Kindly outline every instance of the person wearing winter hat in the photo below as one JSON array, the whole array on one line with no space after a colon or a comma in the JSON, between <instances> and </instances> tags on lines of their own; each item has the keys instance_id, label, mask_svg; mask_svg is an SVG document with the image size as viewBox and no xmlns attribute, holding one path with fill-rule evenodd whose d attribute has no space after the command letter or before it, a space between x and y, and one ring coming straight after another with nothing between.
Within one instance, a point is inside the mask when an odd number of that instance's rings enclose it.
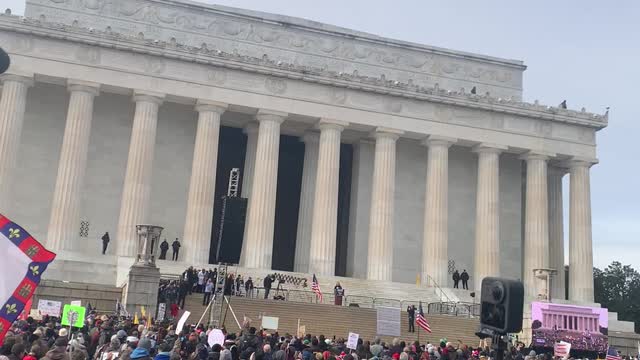
<instances>
[{"instance_id":1,"label":"person wearing winter hat","mask_svg":"<svg viewBox=\"0 0 640 360\"><path fill-rule=\"evenodd\" d=\"M68 354L66 350L68 343L66 337L58 337L55 341L54 346L45 356L42 360L70 360Z\"/></svg>"},{"instance_id":2,"label":"person wearing winter hat","mask_svg":"<svg viewBox=\"0 0 640 360\"><path fill-rule=\"evenodd\" d=\"M61 328L58 332L58 336L61 337L66 337L68 336L68 332L67 328Z\"/></svg>"},{"instance_id":3,"label":"person wearing winter hat","mask_svg":"<svg viewBox=\"0 0 640 360\"><path fill-rule=\"evenodd\" d=\"M23 360L26 354L25 347L25 345L21 343L15 343L11 348L11 354L8 356L9 360Z\"/></svg>"},{"instance_id":4,"label":"person wearing winter hat","mask_svg":"<svg viewBox=\"0 0 640 360\"><path fill-rule=\"evenodd\" d=\"M153 360L150 356L151 343L148 338L141 338L137 346L130 355L130 359L135 360Z\"/></svg>"}]
</instances>

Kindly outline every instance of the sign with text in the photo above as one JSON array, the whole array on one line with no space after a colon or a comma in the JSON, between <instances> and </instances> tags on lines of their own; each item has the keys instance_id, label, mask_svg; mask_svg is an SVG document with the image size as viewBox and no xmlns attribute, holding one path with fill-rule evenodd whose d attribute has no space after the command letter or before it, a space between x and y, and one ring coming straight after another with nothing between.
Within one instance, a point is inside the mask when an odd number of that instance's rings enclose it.
<instances>
[{"instance_id":1,"label":"sign with text","mask_svg":"<svg viewBox=\"0 0 640 360\"><path fill-rule=\"evenodd\" d=\"M65 304L63 310L61 324L65 326L71 326L80 328L84 326L85 315L86 313L86 308L77 305Z\"/></svg>"},{"instance_id":2,"label":"sign with text","mask_svg":"<svg viewBox=\"0 0 640 360\"><path fill-rule=\"evenodd\" d=\"M350 349L356 350L358 343L359 338L359 334L351 332L350 332L348 336L347 348Z\"/></svg>"},{"instance_id":3,"label":"sign with text","mask_svg":"<svg viewBox=\"0 0 640 360\"><path fill-rule=\"evenodd\" d=\"M400 311L398 308L384 307L377 307L377 335L396 336L400 336L400 331L401 327L400 322Z\"/></svg>"},{"instance_id":4,"label":"sign with text","mask_svg":"<svg viewBox=\"0 0 640 360\"><path fill-rule=\"evenodd\" d=\"M71 301L70 304L76 306L81 306L82 304L81 305L81 300L74 300L76 301Z\"/></svg>"},{"instance_id":5,"label":"sign with text","mask_svg":"<svg viewBox=\"0 0 640 360\"><path fill-rule=\"evenodd\" d=\"M158 306L158 311L157 320L162 321L165 319L166 311L166 303L160 303Z\"/></svg>"},{"instance_id":6,"label":"sign with text","mask_svg":"<svg viewBox=\"0 0 640 360\"><path fill-rule=\"evenodd\" d=\"M54 301L41 299L38 302L38 308L39 313L43 316L47 315L56 317L60 317L62 305L62 303L58 301Z\"/></svg>"}]
</instances>

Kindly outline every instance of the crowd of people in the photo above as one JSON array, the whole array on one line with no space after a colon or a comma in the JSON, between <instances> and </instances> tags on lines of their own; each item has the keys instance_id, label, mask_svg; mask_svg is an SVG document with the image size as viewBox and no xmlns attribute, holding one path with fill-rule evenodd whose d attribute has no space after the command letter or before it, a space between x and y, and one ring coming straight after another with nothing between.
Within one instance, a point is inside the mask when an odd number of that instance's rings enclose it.
<instances>
[{"instance_id":1,"label":"crowd of people","mask_svg":"<svg viewBox=\"0 0 640 360\"><path fill-rule=\"evenodd\" d=\"M0 360L365 360L488 360L496 357L495 351L487 347L472 347L459 342L455 344L444 339L436 342L401 341L397 339L387 343L378 338L368 341L359 338L354 349L347 348L348 342L343 338L307 335L299 336L267 332L251 326L250 320L246 320L241 331L228 333L223 327L224 343L209 344L209 334L214 328L201 325L185 325L183 329L176 329L176 319L148 324L135 324L133 319L113 315L96 317L89 315L83 328L60 327L60 319L46 316L38 321L31 318L15 321L0 347ZM552 360L553 356L549 351L539 354L518 342L504 353L505 360Z\"/></svg>"}]
</instances>

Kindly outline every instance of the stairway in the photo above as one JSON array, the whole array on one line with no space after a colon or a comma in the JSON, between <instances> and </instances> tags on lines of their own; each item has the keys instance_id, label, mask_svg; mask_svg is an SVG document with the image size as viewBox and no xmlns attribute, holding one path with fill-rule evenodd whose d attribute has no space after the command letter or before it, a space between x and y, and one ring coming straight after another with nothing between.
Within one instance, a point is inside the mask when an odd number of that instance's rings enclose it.
<instances>
[{"instance_id":1,"label":"stairway","mask_svg":"<svg viewBox=\"0 0 640 360\"><path fill-rule=\"evenodd\" d=\"M373 340L376 336L376 309L318 304L300 303L239 297L232 296L228 299L241 325L245 315L252 320L252 326L260 328L262 315L279 317L279 334L295 334L298 322L306 327L306 333L317 335L323 334L328 337L347 338L349 332L357 332L364 340ZM443 337L454 343L461 341L465 344L476 346L479 341L475 334L479 323L477 319L466 317L424 314L431 326L433 333L427 334L421 330L418 338L418 333L408 333L408 320L406 314L403 310L401 316L401 339L407 341L432 342L439 342ZM202 305L202 294L194 294L186 298L185 309L191 311L192 315L191 321L196 322L206 308ZM224 303L222 311L223 323L229 332L237 332L239 329L231 311L227 311L227 307ZM381 336L386 341L391 341L393 337L387 336Z\"/></svg>"},{"instance_id":2,"label":"stairway","mask_svg":"<svg viewBox=\"0 0 640 360\"><path fill-rule=\"evenodd\" d=\"M474 302L469 291L460 289L426 287L413 284L393 282L360 279L344 277L331 276L318 278L321 289L325 295L325 302L329 304L333 302L332 294L335 283L340 282L347 294L347 301L359 303L361 306L372 307L373 298L377 299L378 304L406 308L407 303L416 303L421 300L425 306L429 303L450 302L454 303L459 302L470 303ZM228 272L241 274L244 278L253 277L255 287L261 287L264 277L275 272L292 276L306 278L310 287L312 274L289 272L275 270L255 269L230 266ZM158 260L157 264L162 274L171 276L180 275L189 265L185 263L162 260ZM291 284L285 284L284 288L290 291L289 296L308 296L309 287L305 288L297 287ZM216 266L207 264L193 267L199 269L203 268L210 269Z\"/></svg>"}]
</instances>

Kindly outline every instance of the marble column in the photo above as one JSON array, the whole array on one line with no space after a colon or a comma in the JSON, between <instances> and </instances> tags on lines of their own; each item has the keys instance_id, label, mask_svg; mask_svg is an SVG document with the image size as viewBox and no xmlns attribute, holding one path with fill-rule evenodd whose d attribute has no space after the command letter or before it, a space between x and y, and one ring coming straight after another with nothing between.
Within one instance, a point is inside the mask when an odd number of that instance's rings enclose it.
<instances>
[{"instance_id":1,"label":"marble column","mask_svg":"<svg viewBox=\"0 0 640 360\"><path fill-rule=\"evenodd\" d=\"M333 276L335 273L338 197L340 150L341 133L348 123L335 120L321 119L318 125L320 130L319 149L314 197L313 204L309 272L322 276Z\"/></svg>"},{"instance_id":2,"label":"marble column","mask_svg":"<svg viewBox=\"0 0 640 360\"><path fill-rule=\"evenodd\" d=\"M396 165L396 141L403 132L397 130L385 128L377 128L374 134L376 141L372 184L369 229L367 267L367 279L392 281L393 249L394 207Z\"/></svg>"},{"instance_id":3,"label":"marble column","mask_svg":"<svg viewBox=\"0 0 640 360\"><path fill-rule=\"evenodd\" d=\"M147 222L148 210L150 199L152 176L158 114L158 110L164 99L164 95L145 91L135 91L133 99L136 103L127 164L123 189L116 241L119 256L137 256L137 242L136 225Z\"/></svg>"},{"instance_id":4,"label":"marble column","mask_svg":"<svg viewBox=\"0 0 640 360\"><path fill-rule=\"evenodd\" d=\"M548 155L530 152L521 157L527 162L525 209L525 226L523 279L525 290L525 296L529 298L535 298L538 294L537 278L536 280L533 270L538 269L544 269L549 267L549 242L548 209L547 166Z\"/></svg>"},{"instance_id":5,"label":"marble column","mask_svg":"<svg viewBox=\"0 0 640 360\"><path fill-rule=\"evenodd\" d=\"M309 269L310 247L313 207L313 203L315 192L315 186L319 147L319 134L315 132L308 132L302 137L305 147L301 189L297 231L295 250L294 267L294 271L298 272L307 273Z\"/></svg>"},{"instance_id":6,"label":"marble column","mask_svg":"<svg viewBox=\"0 0 640 360\"><path fill-rule=\"evenodd\" d=\"M182 244L185 250L187 262L194 264L208 264L209 260L214 202L217 167L220 124L220 118L227 108L227 104L203 100L199 100L195 108L198 113L198 122L193 157L183 239Z\"/></svg>"},{"instance_id":7,"label":"marble column","mask_svg":"<svg viewBox=\"0 0 640 360\"><path fill-rule=\"evenodd\" d=\"M288 114L279 112L260 110L256 117L259 122L258 136L255 155L255 164L247 215L247 221L245 229L246 235L243 246L242 261L243 266L251 268L271 269L274 231L277 181L280 134L280 126Z\"/></svg>"},{"instance_id":8,"label":"marble column","mask_svg":"<svg viewBox=\"0 0 640 360\"><path fill-rule=\"evenodd\" d=\"M250 122L244 127L243 131L247 136L247 141L243 173L241 174L242 180L242 186L241 197L246 198L250 198L250 195L253 177L254 168L255 164L256 150L258 138L258 123L254 122Z\"/></svg>"},{"instance_id":9,"label":"marble column","mask_svg":"<svg viewBox=\"0 0 640 360\"><path fill-rule=\"evenodd\" d=\"M551 165L548 169L548 195L549 217L549 267L556 270L556 274L552 276L551 287L551 299L566 299L565 291L564 248L563 211L563 189L562 178L567 173L566 169Z\"/></svg>"},{"instance_id":10,"label":"marble column","mask_svg":"<svg viewBox=\"0 0 640 360\"><path fill-rule=\"evenodd\" d=\"M579 302L594 303L593 265L592 234L590 190L590 167L596 162L590 161L573 160L568 162L570 178L570 197L569 246L569 300Z\"/></svg>"},{"instance_id":11,"label":"marble column","mask_svg":"<svg viewBox=\"0 0 640 360\"><path fill-rule=\"evenodd\" d=\"M257 122L250 122L244 126L243 132L247 135L247 140L243 172L241 174L242 184L241 193L241 197L249 199L251 198L251 190L253 178L253 174L255 165L256 150L258 138L258 133L259 127ZM243 234L243 249L241 254L245 253L244 249L247 242L247 231L246 227L249 222L245 222L245 228Z\"/></svg>"},{"instance_id":12,"label":"marble column","mask_svg":"<svg viewBox=\"0 0 640 360\"><path fill-rule=\"evenodd\" d=\"M99 95L99 84L73 80L68 80L67 85L70 95L65 128L58 166L57 178L55 186L47 235L47 245L50 250L72 250L79 251L84 247L78 243L79 237L80 211L89 145L95 96Z\"/></svg>"},{"instance_id":13,"label":"marble column","mask_svg":"<svg viewBox=\"0 0 640 360\"><path fill-rule=\"evenodd\" d=\"M1 76L0 79L3 83L2 94L0 101L0 213L9 215L10 195L11 182L14 177L13 173L15 169L22 130L26 105L28 88L33 85L33 75L27 76L22 76L6 74Z\"/></svg>"},{"instance_id":14,"label":"marble column","mask_svg":"<svg viewBox=\"0 0 640 360\"><path fill-rule=\"evenodd\" d=\"M500 228L499 217L500 213L499 186L499 173L500 153L508 148L501 145L481 144L472 149L478 154L478 167L475 234L475 247L474 278L475 290L481 289L482 278L500 275Z\"/></svg>"},{"instance_id":15,"label":"marble column","mask_svg":"<svg viewBox=\"0 0 640 360\"><path fill-rule=\"evenodd\" d=\"M422 283L433 286L433 280L439 287L447 287L449 278L448 271L448 170L449 166L448 157L449 147L455 143L456 139L439 136L429 136L423 143L428 149L425 201L424 226L422 256Z\"/></svg>"}]
</instances>

